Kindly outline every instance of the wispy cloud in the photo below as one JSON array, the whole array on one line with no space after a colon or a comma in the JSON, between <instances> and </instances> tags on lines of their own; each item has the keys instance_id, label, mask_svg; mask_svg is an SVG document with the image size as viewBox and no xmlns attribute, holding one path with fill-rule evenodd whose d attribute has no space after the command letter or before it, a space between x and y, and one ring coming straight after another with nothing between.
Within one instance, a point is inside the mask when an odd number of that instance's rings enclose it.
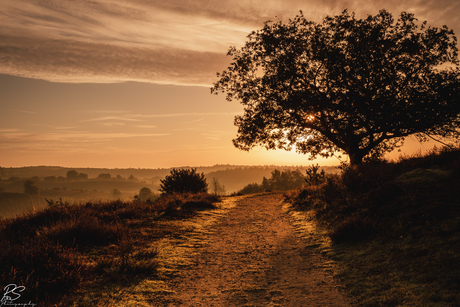
<instances>
[{"instance_id":1,"label":"wispy cloud","mask_svg":"<svg viewBox=\"0 0 460 307\"><path fill-rule=\"evenodd\" d=\"M122 121L135 122L142 121L141 119L137 119L128 117L110 116L106 116L104 117L100 117L96 118L88 119L81 120L81 122L90 122L107 121L117 120Z\"/></svg>"},{"instance_id":2,"label":"wispy cloud","mask_svg":"<svg viewBox=\"0 0 460 307\"><path fill-rule=\"evenodd\" d=\"M143 128L148 129L157 128L157 126L151 125L134 125L133 127L139 128Z\"/></svg>"},{"instance_id":3,"label":"wispy cloud","mask_svg":"<svg viewBox=\"0 0 460 307\"><path fill-rule=\"evenodd\" d=\"M21 110L13 109L9 109L9 111L17 112L21 113L34 114L36 113L33 111Z\"/></svg>"},{"instance_id":4,"label":"wispy cloud","mask_svg":"<svg viewBox=\"0 0 460 307\"><path fill-rule=\"evenodd\" d=\"M225 55L229 45L243 45L248 33L261 27L266 20L286 20L302 10L309 19L320 21L325 15L338 13L345 9L356 12L360 16L377 13L379 9L385 8L397 15L402 11L414 12L419 20L428 20L430 24L437 26L446 24L458 33L460 29L460 3L456 0L423 1L415 0L402 1L390 0L367 1L361 0L285 0L255 0L251 1L229 0L198 0L194 1L182 0L169 1L151 0L91 0L67 1L45 0L40 1L18 0L2 0L2 8L0 12L0 73L59 82L113 82L138 81L165 84L200 85L208 86L215 81L215 73L224 70L230 60Z\"/></svg>"},{"instance_id":5,"label":"wispy cloud","mask_svg":"<svg viewBox=\"0 0 460 307\"><path fill-rule=\"evenodd\" d=\"M99 133L84 131L78 131L62 133L41 133L19 132L13 131L12 129L8 131L0 130L0 143L6 146L14 144L23 144L29 146L33 146L36 144L59 144L59 146L63 145L67 142L73 142L89 143L93 144L102 141L108 141L120 139L143 137L147 138L168 136L168 133Z\"/></svg>"}]
</instances>

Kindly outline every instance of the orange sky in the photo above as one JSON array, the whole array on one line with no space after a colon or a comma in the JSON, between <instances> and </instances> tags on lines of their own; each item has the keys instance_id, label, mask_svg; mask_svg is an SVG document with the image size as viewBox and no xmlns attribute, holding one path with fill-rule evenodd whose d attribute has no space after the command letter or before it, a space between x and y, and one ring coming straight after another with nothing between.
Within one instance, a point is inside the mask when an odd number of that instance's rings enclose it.
<instances>
[{"instance_id":1,"label":"orange sky","mask_svg":"<svg viewBox=\"0 0 460 307\"><path fill-rule=\"evenodd\" d=\"M209 88L216 79L216 72L220 72L228 66L231 59L225 56L229 46L242 46L251 31L262 27L264 21L291 18L301 9L307 18L318 21L329 14L336 14L347 8L357 13L358 17L376 13L384 7L396 16L402 11L413 12L418 19L427 21L432 26L448 25L458 34L460 30L460 5L458 0L422 1L389 1L279 0L228 1L82 0L0 0L0 166L56 165L74 167L137 167L148 168L182 166L204 166L218 164L246 164L308 165L312 163L304 156L288 152L256 149L248 153L236 150L230 141L237 135L232 118L242 112L242 106L235 102L226 102L223 96L211 95ZM403 149L409 153L421 147L416 141ZM322 164L339 164L337 159L314 161Z\"/></svg>"}]
</instances>

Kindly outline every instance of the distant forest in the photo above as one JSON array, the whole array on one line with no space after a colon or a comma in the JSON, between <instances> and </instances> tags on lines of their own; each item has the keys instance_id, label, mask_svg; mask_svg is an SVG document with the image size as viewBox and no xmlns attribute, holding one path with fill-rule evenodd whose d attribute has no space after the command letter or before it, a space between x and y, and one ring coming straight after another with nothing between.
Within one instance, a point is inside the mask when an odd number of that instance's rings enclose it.
<instances>
[{"instance_id":1,"label":"distant forest","mask_svg":"<svg viewBox=\"0 0 460 307\"><path fill-rule=\"evenodd\" d=\"M146 184L155 186L152 190L156 191L159 186L159 180L163 178L171 172L170 168L155 169L135 168L112 169L104 168L71 168L55 166L29 166L31 167L8 168L0 167L0 185L5 191L12 192L18 192L22 191L22 185L11 189L7 188L6 181L17 181L13 179L34 179L34 181L41 181L50 183L54 181L62 183L67 181L67 175L69 171L75 171L82 176L73 180L73 185L77 185L77 181L95 180L102 181L130 181L143 182ZM304 173L309 166L277 166L273 165L261 166L216 165L208 167L195 167L199 173L204 173L209 183L214 178L218 179L220 183L224 185L228 193L237 191L250 183L259 182L265 177L270 177L271 172L276 169L281 170L298 170ZM328 173L335 173L338 171L336 167L332 166L321 167ZM192 168L187 166L177 168Z\"/></svg>"},{"instance_id":2,"label":"distant forest","mask_svg":"<svg viewBox=\"0 0 460 307\"><path fill-rule=\"evenodd\" d=\"M47 206L47 201L62 201L72 203L80 203L89 201L108 200L114 199L131 200L145 187L149 189L155 194L159 194L160 180L170 173L171 169L139 169L134 168L124 169L89 168L72 168L49 166L34 166L32 167L8 168L0 167L0 217L11 217L28 211L41 209ZM299 170L304 175L309 166L250 166L216 165L211 167L196 167L198 173L204 173L209 186L216 181L223 187L227 195L240 191L247 185L261 183L264 178L269 178L274 170L287 171ZM336 167L324 167L325 172L338 172Z\"/></svg>"}]
</instances>

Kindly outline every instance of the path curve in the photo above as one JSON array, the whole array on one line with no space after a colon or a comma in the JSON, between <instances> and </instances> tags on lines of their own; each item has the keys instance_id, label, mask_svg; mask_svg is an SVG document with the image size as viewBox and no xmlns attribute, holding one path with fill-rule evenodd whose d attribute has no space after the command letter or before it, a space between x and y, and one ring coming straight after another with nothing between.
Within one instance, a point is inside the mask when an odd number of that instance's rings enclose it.
<instances>
[{"instance_id":1,"label":"path curve","mask_svg":"<svg viewBox=\"0 0 460 307\"><path fill-rule=\"evenodd\" d=\"M350 300L343 294L338 283L334 278L327 260L321 253L299 234L282 204L282 195L276 194L244 198L238 201L235 207L231 208L226 215L212 226L212 233L207 237L207 242L194 257L192 264L182 270L180 277L172 279L169 286L173 293L163 302L163 306L228 306L351 306Z\"/></svg>"}]
</instances>

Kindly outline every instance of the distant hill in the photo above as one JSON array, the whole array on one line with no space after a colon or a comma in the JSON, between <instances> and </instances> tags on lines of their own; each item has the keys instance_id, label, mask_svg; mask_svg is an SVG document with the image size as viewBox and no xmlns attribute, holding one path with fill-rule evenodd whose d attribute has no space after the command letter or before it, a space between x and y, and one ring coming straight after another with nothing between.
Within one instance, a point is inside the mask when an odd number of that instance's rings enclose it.
<instances>
[{"instance_id":1,"label":"distant hill","mask_svg":"<svg viewBox=\"0 0 460 307\"><path fill-rule=\"evenodd\" d=\"M144 168L117 168L113 169L105 168L74 168L55 166L32 166L28 167L8 168L0 167L0 178L4 181L8 179L12 177L16 177L20 179L26 179L36 177L41 181L47 176L66 177L67 171L74 170L80 173L87 174L89 179L97 178L101 174L109 174L113 177L120 176L125 179L131 176L150 185L159 186L159 180L169 174L172 168L142 169ZM234 192L242 188L249 183L261 182L264 177L270 177L271 172L276 169L281 170L294 170L299 169L303 174L309 166L278 166L274 165L260 166L220 165L212 166L200 166L196 167L184 166L177 168L196 168L198 172L206 174L209 183L212 178L217 178L226 188L228 193ZM14 184L7 184L4 182L0 186L4 187L5 191L18 192L22 192L22 184L18 183ZM83 188L76 182L71 183L66 182L67 188L80 188L89 189L85 183ZM336 167L329 166L322 168L327 172L334 173L338 171ZM52 188L50 183L39 183L40 188ZM112 184L113 188L121 188ZM106 186L103 190L107 190ZM126 190L124 187L120 189ZM137 188L138 184L134 186Z\"/></svg>"}]
</instances>

